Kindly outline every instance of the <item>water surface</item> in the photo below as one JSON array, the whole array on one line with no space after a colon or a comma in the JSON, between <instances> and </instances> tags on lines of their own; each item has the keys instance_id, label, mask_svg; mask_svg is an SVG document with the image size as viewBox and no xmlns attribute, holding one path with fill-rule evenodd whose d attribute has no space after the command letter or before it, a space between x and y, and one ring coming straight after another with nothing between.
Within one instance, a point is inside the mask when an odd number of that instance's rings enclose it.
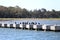
<instances>
[{"instance_id":1,"label":"water surface","mask_svg":"<svg viewBox=\"0 0 60 40\"><path fill-rule=\"evenodd\" d=\"M60 32L56 32L46 31L48 32L40 31L28 30L15 29L5 28L0 28L0 40L60 40Z\"/></svg>"},{"instance_id":2,"label":"water surface","mask_svg":"<svg viewBox=\"0 0 60 40\"><path fill-rule=\"evenodd\" d=\"M11 24L16 22L16 24L19 24L23 22L28 22L29 23L33 22L39 24L37 23L44 24L48 24L52 25L57 24L55 25L60 25L60 20L10 20L8 21L0 21L0 23L2 23Z\"/></svg>"},{"instance_id":3,"label":"water surface","mask_svg":"<svg viewBox=\"0 0 60 40\"><path fill-rule=\"evenodd\" d=\"M0 28L0 40L60 40L60 32L56 32L46 31L48 32L40 31L28 30L15 29L5 28ZM0 23L2 23L11 24L16 22L16 24L19 24L21 22L36 22L42 24L52 24L50 25L56 24L60 25L60 20L12 20L8 21L0 21Z\"/></svg>"}]
</instances>

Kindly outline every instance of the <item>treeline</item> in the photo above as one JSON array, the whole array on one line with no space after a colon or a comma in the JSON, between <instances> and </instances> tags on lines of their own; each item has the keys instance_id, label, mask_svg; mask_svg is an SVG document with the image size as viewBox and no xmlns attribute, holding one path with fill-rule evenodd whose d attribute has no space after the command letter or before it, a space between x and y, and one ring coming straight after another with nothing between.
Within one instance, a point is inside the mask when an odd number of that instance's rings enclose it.
<instances>
[{"instance_id":1,"label":"treeline","mask_svg":"<svg viewBox=\"0 0 60 40\"><path fill-rule=\"evenodd\" d=\"M18 6L14 7L10 7L0 6L0 18L60 18L60 11L55 11L53 8L52 11L48 11L44 8L38 10L28 11L27 9L23 8L23 9Z\"/></svg>"}]
</instances>

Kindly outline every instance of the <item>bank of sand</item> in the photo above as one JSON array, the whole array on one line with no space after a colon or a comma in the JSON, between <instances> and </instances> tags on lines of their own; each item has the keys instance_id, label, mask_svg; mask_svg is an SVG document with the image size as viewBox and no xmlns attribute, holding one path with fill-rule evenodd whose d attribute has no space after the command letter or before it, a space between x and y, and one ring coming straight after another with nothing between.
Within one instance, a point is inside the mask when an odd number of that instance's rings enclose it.
<instances>
[{"instance_id":1,"label":"bank of sand","mask_svg":"<svg viewBox=\"0 0 60 40\"><path fill-rule=\"evenodd\" d=\"M60 18L0 18L0 21L4 21L15 20L60 20Z\"/></svg>"}]
</instances>

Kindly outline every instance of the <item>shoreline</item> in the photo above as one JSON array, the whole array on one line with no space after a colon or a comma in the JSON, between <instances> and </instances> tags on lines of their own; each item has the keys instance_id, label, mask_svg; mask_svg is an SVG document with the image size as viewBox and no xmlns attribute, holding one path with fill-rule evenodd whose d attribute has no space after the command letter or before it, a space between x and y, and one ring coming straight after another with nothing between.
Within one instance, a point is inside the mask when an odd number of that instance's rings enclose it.
<instances>
[{"instance_id":1,"label":"shoreline","mask_svg":"<svg viewBox=\"0 0 60 40\"><path fill-rule=\"evenodd\" d=\"M60 20L60 18L0 18L0 21L5 21L16 20Z\"/></svg>"}]
</instances>

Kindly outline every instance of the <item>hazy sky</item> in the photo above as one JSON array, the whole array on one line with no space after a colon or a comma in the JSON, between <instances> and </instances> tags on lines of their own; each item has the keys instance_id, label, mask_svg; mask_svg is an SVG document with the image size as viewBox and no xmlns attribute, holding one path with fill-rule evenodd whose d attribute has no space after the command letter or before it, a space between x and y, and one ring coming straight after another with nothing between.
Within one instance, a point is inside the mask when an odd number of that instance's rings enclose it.
<instances>
[{"instance_id":1,"label":"hazy sky","mask_svg":"<svg viewBox=\"0 0 60 40\"><path fill-rule=\"evenodd\" d=\"M17 5L22 8L26 8L26 9L30 10L33 9L31 10L35 9L39 9L44 8L48 10L55 9L56 10L60 10L60 0L0 0L0 5L7 6L7 7L10 6L16 6Z\"/></svg>"}]
</instances>

